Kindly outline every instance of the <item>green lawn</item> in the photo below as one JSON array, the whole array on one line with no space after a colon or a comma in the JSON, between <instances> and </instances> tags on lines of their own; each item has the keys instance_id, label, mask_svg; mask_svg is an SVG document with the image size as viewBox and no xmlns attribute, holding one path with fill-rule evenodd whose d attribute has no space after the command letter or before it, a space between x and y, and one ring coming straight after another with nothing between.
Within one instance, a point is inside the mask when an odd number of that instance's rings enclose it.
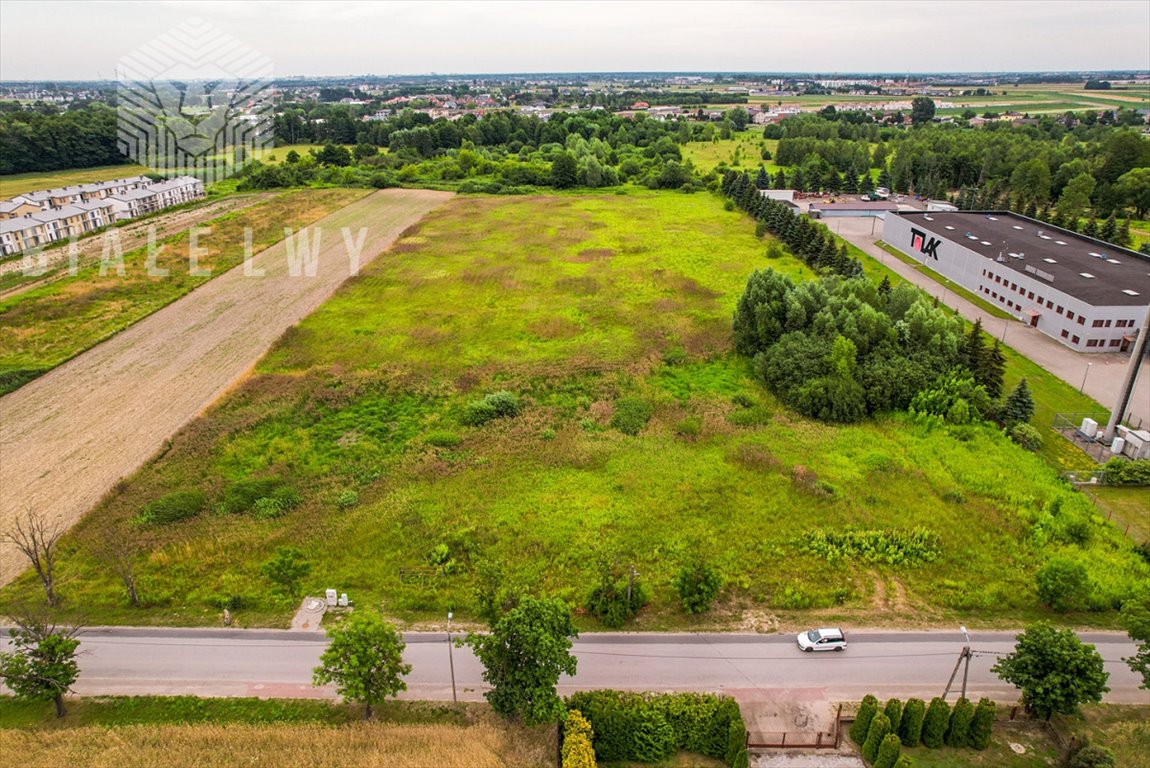
<instances>
[{"instance_id":1,"label":"green lawn","mask_svg":"<svg viewBox=\"0 0 1150 768\"><path fill-rule=\"evenodd\" d=\"M1141 542L1150 541L1150 487L1125 487L1105 486L1089 489L1090 494L1095 497L1100 513L1135 540Z\"/></svg>"},{"instance_id":2,"label":"green lawn","mask_svg":"<svg viewBox=\"0 0 1150 768\"><path fill-rule=\"evenodd\" d=\"M733 134L731 139L716 139L712 141L694 141L680 146L684 159L691 161L701 173L709 172L722 162L734 169L756 172L760 165L765 166L766 170L774 175L780 168L772 160L762 160L761 151L764 147L774 155L779 141L763 139L761 127L751 125L744 132Z\"/></svg>"},{"instance_id":3,"label":"green lawn","mask_svg":"<svg viewBox=\"0 0 1150 768\"><path fill-rule=\"evenodd\" d=\"M707 194L633 193L512 198L461 197L440 209L279 341L246 383L172 439L170 450L117 487L70 535L59 563L66 604L96 623L215 624L220 605L236 605L239 623L281 623L294 602L275 597L259 566L278 545L303 545L314 567L302 586L312 593L332 585L403 620L434 620L450 609L465 619L475 617L476 588L489 576L505 586L556 594L581 604L603 562L636 566L653 599L635 626L646 629L738 626L746 609L767 610L795 623L820 618L873 624L973 620L1002 625L1046 614L1035 606L1033 573L1051 550L1083 562L1096 580L1101 609L1150 575L1115 527L1091 520L1076 545L1059 532L1067 522L1092 516L1089 501L1063 484L1050 464L1017 448L992 428L929 429L898 415L844 428L803 420L779 405L729 349L730 317L750 271L768 265L800 279L810 273L790 256L767 261L750 221ZM127 525L116 533L138 544L144 610L126 608L120 586L97 555L104 526L122 524L165 492L199 488L216 506L237 481L273 475L298 492L302 503L273 519L209 512L169 526ZM850 526L884 530L925 526L938 536L940 557L928 566L884 566L804 554L798 540L812 528ZM717 565L728 579L718 611L698 619L683 618L669 582L681 564L698 552ZM498 390L514 392L524 403L520 416L473 427L462 418L466 404ZM612 413L628 397L645 400L654 415L636 437L612 428ZM1075 623L1112 624L1112 613L1070 616ZM2 604L30 586L27 575L0 594ZM1058 499L1058 519L1043 511Z\"/></svg>"}]
</instances>

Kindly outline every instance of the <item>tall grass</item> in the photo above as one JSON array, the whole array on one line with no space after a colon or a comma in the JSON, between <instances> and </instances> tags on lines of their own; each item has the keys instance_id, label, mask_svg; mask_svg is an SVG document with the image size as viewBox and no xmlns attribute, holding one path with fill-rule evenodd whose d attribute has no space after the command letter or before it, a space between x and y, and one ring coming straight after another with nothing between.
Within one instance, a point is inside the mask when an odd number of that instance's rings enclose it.
<instances>
[{"instance_id":1,"label":"tall grass","mask_svg":"<svg viewBox=\"0 0 1150 768\"><path fill-rule=\"evenodd\" d=\"M1086 563L1100 589L1095 613L1071 617L1078 623L1112 623L1114 602L1150 579L1150 571L1115 528L1098 519L1088 501L1063 482L1052 464L1015 446L994 428L932 429L899 414L844 428L808 421L788 412L755 379L747 362L729 353L730 316L749 272L768 263L746 220L711 196L670 193L454 200L342 288L325 305L280 340L249 381L172 439L168 452L117 488L73 533L59 567L67 602L95 621L214 624L222 603L238 597L240 623L284 622L293 606L277 599L258 568L280 544L305 545L314 568L303 587L311 593L335 584L362 605L380 606L390 615L412 620L474 615L480 575L495 569L506 587L560 595L580 605L604 562L636 566L654 595L636 626L650 629L737 625L746 609L874 623L963 619L1005 624L1046 614L1035 602L1034 573L1056 551ZM208 512L176 524L126 528L139 545L143 610L128 609L117 581L97 556L102 526L131 519L149 502L175 489L199 488L215 506L233 482L274 474L300 492L302 503L274 521ZM926 529L937 538L940 556L929 565L877 565L853 558L833 564L801 547L802 535L811 529L847 527L876 531ZM720 569L728 582L715 611L698 619L682 617L670 581L685 560L701 554ZM521 414L472 427L462 422L466 404L498 390L517 394ZM649 403L652 417L633 437L611 426L618 402ZM810 272L785 255L769 265L799 278ZM30 584L27 575L0 595L0 606ZM1030 378L1038 400L1048 394Z\"/></svg>"}]
</instances>

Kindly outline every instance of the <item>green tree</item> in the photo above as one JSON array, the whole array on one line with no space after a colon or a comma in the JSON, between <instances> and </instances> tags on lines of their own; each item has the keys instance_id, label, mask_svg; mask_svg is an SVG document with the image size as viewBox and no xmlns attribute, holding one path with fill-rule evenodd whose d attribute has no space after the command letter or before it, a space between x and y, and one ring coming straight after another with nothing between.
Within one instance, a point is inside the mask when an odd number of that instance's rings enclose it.
<instances>
[{"instance_id":1,"label":"green tree","mask_svg":"<svg viewBox=\"0 0 1150 768\"><path fill-rule=\"evenodd\" d=\"M973 718L970 725L969 740L969 746L977 750L984 750L989 746L992 736L993 726L996 714L996 704L988 698L981 698L975 709Z\"/></svg>"},{"instance_id":2,"label":"green tree","mask_svg":"<svg viewBox=\"0 0 1150 768\"><path fill-rule=\"evenodd\" d=\"M394 696L408 687L401 677L411 672L411 665L403 663L402 656L405 644L396 629L380 617L369 613L356 612L341 624L326 630L330 643L320 656L321 665L313 670L313 683L318 686L334 683L339 694L347 700L362 702L366 705L365 718L370 719L373 705L381 703L389 696Z\"/></svg>"},{"instance_id":3,"label":"green tree","mask_svg":"<svg viewBox=\"0 0 1150 768\"><path fill-rule=\"evenodd\" d=\"M1089 173L1081 173L1070 180L1063 189L1058 201L1057 208L1058 213L1063 217L1077 218L1089 205L1096 183L1094 176Z\"/></svg>"},{"instance_id":4,"label":"green tree","mask_svg":"<svg viewBox=\"0 0 1150 768\"><path fill-rule=\"evenodd\" d=\"M1016 165L1010 179L1010 185L1012 192L1024 202L1044 203L1049 199L1052 179L1049 167L1044 159L1036 157Z\"/></svg>"},{"instance_id":5,"label":"green tree","mask_svg":"<svg viewBox=\"0 0 1150 768\"><path fill-rule=\"evenodd\" d=\"M964 697L959 699L952 710L949 725L943 740L946 745L953 748L962 748L968 746L970 731L970 727L974 714L974 708L970 701Z\"/></svg>"},{"instance_id":6,"label":"green tree","mask_svg":"<svg viewBox=\"0 0 1150 768\"><path fill-rule=\"evenodd\" d=\"M983 364L985 351L981 318L975 320L975 322L965 337L960 352L961 363L970 371L975 374L976 383L982 384L978 376Z\"/></svg>"},{"instance_id":7,"label":"green tree","mask_svg":"<svg viewBox=\"0 0 1150 768\"><path fill-rule=\"evenodd\" d=\"M868 694L863 699L855 719L849 731L850 738L861 747L867 736L871 721L878 712L878 702L875 696Z\"/></svg>"},{"instance_id":8,"label":"green tree","mask_svg":"<svg viewBox=\"0 0 1150 768\"><path fill-rule=\"evenodd\" d=\"M689 614L695 614L707 611L722 587L723 579L718 570L700 558L696 559L682 567L671 582L679 597L684 610Z\"/></svg>"},{"instance_id":9,"label":"green tree","mask_svg":"<svg viewBox=\"0 0 1150 768\"><path fill-rule=\"evenodd\" d=\"M1101 702L1102 695L1110 689L1106 685L1109 675L1104 670L1102 657L1092 645L1083 644L1071 629L1059 630L1045 623L1038 623L1030 626L1018 636L1015 650L998 661L992 669L1001 679L1019 688L1022 694L1022 701L1027 710L1036 716L1048 719L1055 713L1071 715L1080 703Z\"/></svg>"},{"instance_id":10,"label":"green tree","mask_svg":"<svg viewBox=\"0 0 1150 768\"><path fill-rule=\"evenodd\" d=\"M880 744L874 764L874 768L893 768L900 757L901 753L901 744L899 738L896 734L891 733L885 736Z\"/></svg>"},{"instance_id":11,"label":"green tree","mask_svg":"<svg viewBox=\"0 0 1150 768\"><path fill-rule=\"evenodd\" d=\"M1138 219L1145 218L1146 214L1150 209L1150 167L1133 168L1118 178L1116 184L1116 190L1121 196L1124 203L1134 208Z\"/></svg>"},{"instance_id":12,"label":"green tree","mask_svg":"<svg viewBox=\"0 0 1150 768\"><path fill-rule=\"evenodd\" d=\"M1118 230L1118 223L1115 215L1112 211L1099 228L1098 237L1104 241L1113 243L1116 237Z\"/></svg>"},{"instance_id":13,"label":"green tree","mask_svg":"<svg viewBox=\"0 0 1150 768\"><path fill-rule=\"evenodd\" d=\"M1022 378L1003 404L1001 415L1001 420L1004 425L1009 426L1019 423L1029 422L1033 416L1035 407L1026 379Z\"/></svg>"},{"instance_id":14,"label":"green tree","mask_svg":"<svg viewBox=\"0 0 1150 768\"><path fill-rule=\"evenodd\" d=\"M931 122L934 118L936 107L935 103L931 98L924 96L919 96L912 99L911 114L911 118L912 124L917 125Z\"/></svg>"},{"instance_id":15,"label":"green tree","mask_svg":"<svg viewBox=\"0 0 1150 768\"><path fill-rule=\"evenodd\" d=\"M1040 601L1059 613L1082 610L1087 607L1092 588L1086 568L1081 564L1064 557L1053 557L1040 568L1036 576L1037 593Z\"/></svg>"},{"instance_id":16,"label":"green tree","mask_svg":"<svg viewBox=\"0 0 1150 768\"><path fill-rule=\"evenodd\" d=\"M918 698L912 698L907 700L901 720L898 733L902 744L907 747L917 747L920 742L926 708L925 702Z\"/></svg>"},{"instance_id":17,"label":"green tree","mask_svg":"<svg viewBox=\"0 0 1150 768\"><path fill-rule=\"evenodd\" d=\"M880 711L872 719L864 742L861 751L861 755L867 764L873 764L883 741L891 731L891 721Z\"/></svg>"},{"instance_id":18,"label":"green tree","mask_svg":"<svg viewBox=\"0 0 1150 768\"><path fill-rule=\"evenodd\" d=\"M891 723L891 728L892 732L897 734L901 723L903 709L901 701L896 698L890 698L886 703L883 711Z\"/></svg>"},{"instance_id":19,"label":"green tree","mask_svg":"<svg viewBox=\"0 0 1150 768\"><path fill-rule=\"evenodd\" d=\"M921 739L923 745L930 748L939 748L943 746L946 732L949 725L950 713L950 706L940 697L935 697L931 701L927 709L922 728Z\"/></svg>"},{"instance_id":20,"label":"green tree","mask_svg":"<svg viewBox=\"0 0 1150 768\"><path fill-rule=\"evenodd\" d=\"M552 161L551 172L551 186L560 189L571 188L577 184L578 174L578 167L575 157L567 152L560 152L555 155Z\"/></svg>"},{"instance_id":21,"label":"green tree","mask_svg":"<svg viewBox=\"0 0 1150 768\"><path fill-rule=\"evenodd\" d=\"M65 715L64 697L78 677L79 669L75 656L80 642L75 636L79 629L63 629L42 618L18 618L16 627L10 629L9 634L12 648L11 652L0 652L0 681L19 698L34 701L53 701L58 719Z\"/></svg>"},{"instance_id":22,"label":"green tree","mask_svg":"<svg viewBox=\"0 0 1150 768\"><path fill-rule=\"evenodd\" d=\"M466 641L484 667L483 678L492 688L484 694L495 712L508 717L517 717L527 724L534 725L559 720L565 709L563 702L555 691L560 675L575 676L577 661L571 653L572 639L578 636L569 606L561 600L526 597L494 624L489 635L469 635Z\"/></svg>"},{"instance_id":23,"label":"green tree","mask_svg":"<svg viewBox=\"0 0 1150 768\"><path fill-rule=\"evenodd\" d=\"M1006 364L1006 360L998 341L996 338L991 347L984 350L979 368L975 373L976 382L983 386L990 398L996 400L1002 394Z\"/></svg>"},{"instance_id":24,"label":"green tree","mask_svg":"<svg viewBox=\"0 0 1150 768\"><path fill-rule=\"evenodd\" d=\"M276 585L287 597L294 598L298 595L299 582L311 572L311 564L304 558L304 554L299 548L288 546L282 546L276 548L272 558L264 563L261 568L261 574Z\"/></svg>"},{"instance_id":25,"label":"green tree","mask_svg":"<svg viewBox=\"0 0 1150 768\"><path fill-rule=\"evenodd\" d=\"M1150 594L1143 594L1140 598L1127 600L1123 605L1121 611L1122 622L1132 640L1136 645L1135 655L1123 659L1133 671L1142 677L1141 687L1150 689Z\"/></svg>"}]
</instances>

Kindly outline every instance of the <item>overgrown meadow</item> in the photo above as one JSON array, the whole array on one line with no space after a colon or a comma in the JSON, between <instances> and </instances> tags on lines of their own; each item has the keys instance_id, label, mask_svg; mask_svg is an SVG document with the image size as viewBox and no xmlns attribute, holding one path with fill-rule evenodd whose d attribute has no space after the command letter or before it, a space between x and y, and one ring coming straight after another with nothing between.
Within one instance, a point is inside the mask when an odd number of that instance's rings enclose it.
<instances>
[{"instance_id":1,"label":"overgrown meadow","mask_svg":"<svg viewBox=\"0 0 1150 768\"><path fill-rule=\"evenodd\" d=\"M173 438L159 457L118 487L69 536L59 564L66 607L96 622L211 624L228 605L241 623L284 624L296 603L260 569L279 546L297 546L312 566L298 590L315 595L330 586L404 621L435 621L451 609L466 620L478 614L477 590L485 584L564 596L580 608L603 568L635 569L652 600L631 625L636 628L737 627L825 618L872 625L974 620L1004 624L1046 613L1036 602L1035 573L1054 554L1085 564L1095 587L1089 611L1070 617L1079 623L1108 624L1120 599L1150 582L1150 568L1134 554L1131 544L1039 456L1023 451L992 427L945 428L894 415L857 426L835 427L799 418L775 401L730 347L731 315L750 271L767 265L800 280L812 274L789 255L767 260L748 220L708 194L634 193L509 198L460 197L437 211L279 342L248 380ZM712 612L686 618L670 581L684 564L699 557L718 567L727 582ZM142 608L131 608L108 560L109 534L136 544ZM498 391L511 393L517 415L485 411L474 403ZM33 585L27 574L4 592L5 603ZM185 519L157 523L156 511L173 508ZM190 505L163 505L177 491Z\"/></svg>"}]
</instances>

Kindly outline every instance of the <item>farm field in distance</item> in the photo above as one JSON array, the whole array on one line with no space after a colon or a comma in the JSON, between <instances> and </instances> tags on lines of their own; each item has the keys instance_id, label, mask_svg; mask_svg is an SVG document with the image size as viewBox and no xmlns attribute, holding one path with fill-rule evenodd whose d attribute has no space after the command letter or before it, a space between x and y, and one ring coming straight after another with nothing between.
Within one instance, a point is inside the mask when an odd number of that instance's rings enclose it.
<instances>
[{"instance_id":1,"label":"farm field in distance","mask_svg":"<svg viewBox=\"0 0 1150 768\"><path fill-rule=\"evenodd\" d=\"M807 623L815 617L867 625L940 623L956 618L1002 625L1037 616L1033 573L1053 552L1086 564L1097 587L1097 614L1073 614L1074 623L1110 625L1114 598L1148 570L1119 530L1098 518L1088 500L1062 483L1051 464L1016 447L993 428L930 429L901 414L841 428L802 419L777 403L730 350L730 316L751 270L768 266L800 279L810 272L789 255L767 261L749 220L707 194L633 192L617 194L455 198L282 338L246 382L174 437L168 450L122 484L73 530L59 564L65 607L95 623L213 624L222 605L232 605L240 623L283 625L294 603L276 597L259 570L278 545L302 546L312 564L306 592L333 587L408 623L438 618L447 610L475 619L477 589L486 581L567 597L580 606L604 565L636 568L652 599L631 629L738 628L762 614ZM934 562L892 565L828 556L803 542L805 533L849 527L891 534L922 528L938 548ZM695 621L682 616L669 581L696 554L719 566L728 581L716 610ZM141 547L142 610L129 608L114 575L100 562L100 543L111 529ZM174 492L202 492L205 508L192 518L166 525L130 523L150 503ZM476 426L468 423L467 404L501 390L520 397L522 413ZM269 514L219 512L256 483L292 503ZM650 413L635 437L620 430L622 415ZM27 574L2 593L4 604L32 585Z\"/></svg>"},{"instance_id":2,"label":"farm field in distance","mask_svg":"<svg viewBox=\"0 0 1150 768\"><path fill-rule=\"evenodd\" d=\"M140 175L150 171L147 167L126 162L125 164L52 171L0 175L0 200L5 200L13 196L27 192L72 185Z\"/></svg>"}]
</instances>

